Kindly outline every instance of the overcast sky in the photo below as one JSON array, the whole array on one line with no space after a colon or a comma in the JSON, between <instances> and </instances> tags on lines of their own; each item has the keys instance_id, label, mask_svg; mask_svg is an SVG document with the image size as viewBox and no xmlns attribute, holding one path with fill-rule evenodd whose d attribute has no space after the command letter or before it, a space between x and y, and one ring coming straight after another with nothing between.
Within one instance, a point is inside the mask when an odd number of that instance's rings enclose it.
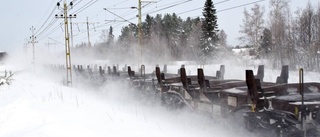
<instances>
[{"instance_id":1,"label":"overcast sky","mask_svg":"<svg viewBox=\"0 0 320 137\"><path fill-rule=\"evenodd\" d=\"M0 50L9 52L9 53L23 48L23 45L29 41L32 34L30 28L34 26L38 42L35 47L39 50L44 49L47 43L64 43L62 27L60 27L63 19L59 19L50 26L48 25L55 19L54 15L60 12L56 5L59 0L8 0L2 2L0 10L2 14L2 19L0 27L1 31L0 32L1 37L0 46ZM98 42L102 29L108 29L111 24L114 28L114 34L118 37L122 27L128 24L128 22L123 22L123 18L133 23L137 23L137 17L136 19L137 10L128 8L138 5L138 0L74 0L74 7L68 13L77 13L77 18L71 20L79 25L73 25L74 41L74 45L78 44L82 42L87 42L87 35L85 22L87 17L89 18L89 22L92 22L90 26L91 43ZM269 0L214 0L215 6L217 10L218 22L219 30L224 29L228 36L228 44L234 46L238 45L239 41L236 38L240 36L239 31L242 22L243 12L244 8L250 9L253 4L249 5L245 4L256 2L259 4L264 6L266 10L265 17L268 15L269 4ZM202 10L205 0L158 0L152 3L142 2L145 6L142 10L143 14L149 13L152 15L170 13L176 13L184 19L189 16L192 17L202 16ZM304 8L307 4L310 1L314 7L317 7L319 0L291 0L291 11L295 11L299 8ZM79 11L78 10L87 4L88 8ZM116 14L114 15L102 9L105 8ZM236 8L228 10L224 10L241 5L247 5ZM64 45L60 44L56 45L62 49L64 49ZM183 13L192 9L196 9L194 11ZM115 16L117 15L121 16L122 18ZM169 8L169 6L174 5L173 7ZM109 21L113 19L113 23Z\"/></svg>"}]
</instances>

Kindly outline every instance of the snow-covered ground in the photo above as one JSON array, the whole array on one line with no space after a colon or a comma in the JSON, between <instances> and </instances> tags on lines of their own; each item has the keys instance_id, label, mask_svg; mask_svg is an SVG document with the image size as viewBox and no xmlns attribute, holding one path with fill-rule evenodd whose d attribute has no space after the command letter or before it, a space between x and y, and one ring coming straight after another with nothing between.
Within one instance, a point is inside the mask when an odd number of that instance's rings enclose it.
<instances>
[{"instance_id":1,"label":"snow-covered ground","mask_svg":"<svg viewBox=\"0 0 320 137\"><path fill-rule=\"evenodd\" d=\"M0 136L7 137L68 137L72 136L79 137L98 137L102 136L115 137L151 137L202 137L223 136L227 137L240 136L248 136L245 130L230 124L219 118L212 118L187 111L179 110L168 110L153 100L138 99L128 85L119 81L110 82L103 87L94 90L90 87L72 88L66 87L61 84L61 81L57 80L58 76L51 75L44 71L37 70L35 74L30 70L22 70L14 75L12 83L9 85L0 86ZM15 67L3 66L0 69L12 69Z\"/></svg>"},{"instance_id":2,"label":"snow-covered ground","mask_svg":"<svg viewBox=\"0 0 320 137\"><path fill-rule=\"evenodd\" d=\"M72 136L79 137L106 137L128 137L218 137L240 137L255 136L245 131L244 127L234 124L227 120L217 117L212 118L199 114L183 110L169 110L161 106L157 100L140 98L135 96L135 92L125 83L118 81L109 82L102 87L96 88L81 86L84 84L76 81L73 88L67 87L62 85L62 80L63 76L43 70L38 66L34 74L31 65L21 65L20 63L11 65L5 64L0 66L0 71L11 70L15 73L11 84L0 86L0 136L7 137L68 137ZM245 69L252 69L256 72L258 64L254 66L238 63L237 64L225 62L226 68L225 79L245 79ZM196 70L199 66L185 62L177 62L168 65L168 72L172 73L176 73L181 64L186 64L186 69L188 74L196 74ZM280 74L280 70L275 70L265 69L265 81L275 81L277 76ZM320 78L318 73L311 72L305 74L305 81L310 81L319 82ZM208 65L204 67L206 75L215 75L215 71L219 69L219 65ZM298 72L291 71L289 78L289 82L298 82ZM147 72L153 72L155 64L147 65Z\"/></svg>"}]
</instances>

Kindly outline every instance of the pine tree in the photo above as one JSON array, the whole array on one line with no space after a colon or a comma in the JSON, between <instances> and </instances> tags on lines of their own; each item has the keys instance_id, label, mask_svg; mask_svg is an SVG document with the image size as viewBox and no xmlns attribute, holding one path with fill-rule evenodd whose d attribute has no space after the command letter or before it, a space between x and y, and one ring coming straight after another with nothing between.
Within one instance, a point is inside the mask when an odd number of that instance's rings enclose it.
<instances>
[{"instance_id":1,"label":"pine tree","mask_svg":"<svg viewBox=\"0 0 320 137\"><path fill-rule=\"evenodd\" d=\"M100 41L101 39L102 43L106 43L107 41L107 35L108 37L107 33L108 34L107 30L102 30L100 37Z\"/></svg>"},{"instance_id":2,"label":"pine tree","mask_svg":"<svg viewBox=\"0 0 320 137\"><path fill-rule=\"evenodd\" d=\"M110 26L108 37L107 41L107 45L112 45L114 43L114 39L113 30L112 26Z\"/></svg>"},{"instance_id":3,"label":"pine tree","mask_svg":"<svg viewBox=\"0 0 320 137\"><path fill-rule=\"evenodd\" d=\"M271 50L272 46L271 48L272 40L272 36L271 31L267 28L266 27L263 31L261 43L261 54L264 55L268 54Z\"/></svg>"},{"instance_id":4,"label":"pine tree","mask_svg":"<svg viewBox=\"0 0 320 137\"><path fill-rule=\"evenodd\" d=\"M145 44L148 44L151 38L152 26L153 28L154 22L154 18L152 17L148 14L147 13L145 21L142 26L143 34L143 36L144 40L143 40Z\"/></svg>"},{"instance_id":5,"label":"pine tree","mask_svg":"<svg viewBox=\"0 0 320 137\"><path fill-rule=\"evenodd\" d=\"M136 30L131 26L133 25L129 25L124 27L123 27L121 31L121 35L119 37L119 42L126 46L130 44L136 43L136 35L134 31Z\"/></svg>"},{"instance_id":6,"label":"pine tree","mask_svg":"<svg viewBox=\"0 0 320 137\"><path fill-rule=\"evenodd\" d=\"M200 39L200 50L202 51L202 55L200 56L204 59L207 59L208 57L213 56L214 52L218 47L218 34L217 36L218 30L218 26L217 21L216 10L212 1L213 0L206 0L204 7L203 12L204 19L202 19L202 27L201 25L202 31L202 35Z\"/></svg>"},{"instance_id":7,"label":"pine tree","mask_svg":"<svg viewBox=\"0 0 320 137\"><path fill-rule=\"evenodd\" d=\"M218 35L219 39L219 46L222 47L226 48L227 46L227 35L223 29L221 30L220 31Z\"/></svg>"}]
</instances>

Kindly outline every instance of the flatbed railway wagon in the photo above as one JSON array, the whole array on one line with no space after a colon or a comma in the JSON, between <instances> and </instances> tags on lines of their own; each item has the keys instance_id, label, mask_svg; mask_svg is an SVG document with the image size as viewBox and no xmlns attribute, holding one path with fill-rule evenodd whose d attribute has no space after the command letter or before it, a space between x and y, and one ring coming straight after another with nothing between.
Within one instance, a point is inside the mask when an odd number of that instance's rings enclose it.
<instances>
[{"instance_id":1,"label":"flatbed railway wagon","mask_svg":"<svg viewBox=\"0 0 320 137\"><path fill-rule=\"evenodd\" d=\"M197 70L198 74L187 76L185 68L181 67L178 74L170 74L160 71L160 67L156 67L155 71L147 75L143 65L137 74L128 67L128 72L118 72L116 67L114 66L112 71L108 66L107 74L101 66L98 71L77 69L84 77L102 80L102 85L104 80L111 80L115 78L126 79L131 83L132 87L138 89L141 95L146 97L155 96L160 97L162 104L171 109L188 108L192 110L213 116L220 115L223 117L229 117L241 122L248 131L255 132L262 136L281 136L285 137L294 136L298 137L309 136L307 137L320 136L320 112L319 108L320 104L320 83L315 82L303 83L303 75L300 83L288 83L288 79L289 75L288 66L283 66L281 73L275 82L264 82L264 66L259 66L257 75L254 75L252 70L245 70L246 80L228 79L224 79L224 66L222 65L216 73L216 76L205 76L202 68ZM84 72L88 72L86 75Z\"/></svg>"},{"instance_id":2,"label":"flatbed railway wagon","mask_svg":"<svg viewBox=\"0 0 320 137\"><path fill-rule=\"evenodd\" d=\"M248 92L251 101L252 111L244 113L245 122L246 128L250 131L261 130L272 131L268 133L273 133L272 136L297 137L316 137L320 136L320 126L320 112L319 108L320 104L320 83L311 82L309 83L303 83L303 75L300 75L300 83L294 83L273 85L268 87L261 88L260 81L257 79L253 79L253 74L251 70L246 70L247 83L248 87ZM267 95L268 92L273 92L274 94L270 96Z\"/></svg>"},{"instance_id":3,"label":"flatbed railway wagon","mask_svg":"<svg viewBox=\"0 0 320 137\"><path fill-rule=\"evenodd\" d=\"M262 82L263 76L263 66L258 71L258 73L255 77L252 70L246 70L246 80L230 80L220 79L221 76L212 77L204 76L202 69L198 69L198 76L186 76L184 67L180 69L180 77L174 77L164 78L164 74L161 74L159 68L156 68L156 73L161 93L162 91L162 99L165 104L173 108L179 108L185 106L187 106L194 110L211 115L217 115L226 116L239 114L243 115L243 121L246 128L250 131L272 131L272 136L302 136L305 134L308 136L319 136L320 113L319 109L320 103L320 83L287 83L289 75L288 72L288 66L283 66L280 76L278 77L275 83L269 82ZM302 95L297 91L302 85L303 87L304 105L302 102ZM224 73L223 68L219 71Z\"/></svg>"}]
</instances>

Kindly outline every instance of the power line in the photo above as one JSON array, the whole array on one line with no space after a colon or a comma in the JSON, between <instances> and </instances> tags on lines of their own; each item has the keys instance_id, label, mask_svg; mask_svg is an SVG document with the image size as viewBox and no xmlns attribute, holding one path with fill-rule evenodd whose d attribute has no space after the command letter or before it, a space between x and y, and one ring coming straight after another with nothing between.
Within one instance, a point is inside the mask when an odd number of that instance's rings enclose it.
<instances>
[{"instance_id":1,"label":"power line","mask_svg":"<svg viewBox=\"0 0 320 137\"><path fill-rule=\"evenodd\" d=\"M52 15L55 9L55 7L54 7L49 15L45 21L41 26L35 33L36 34L42 29ZM52 0L52 3L50 5L54 2ZM43 16L43 18L44 18L44 17Z\"/></svg>"},{"instance_id":2,"label":"power line","mask_svg":"<svg viewBox=\"0 0 320 137\"><path fill-rule=\"evenodd\" d=\"M103 9L110 13L122 19L127 22L134 24L135 23L133 23L128 20L127 20L120 16L116 14L105 8Z\"/></svg>"},{"instance_id":3,"label":"power line","mask_svg":"<svg viewBox=\"0 0 320 137\"><path fill-rule=\"evenodd\" d=\"M256 1L254 2L248 3L241 5L235 6L233 7L220 10L216 11L219 12L226 11L237 8L243 7L249 5L250 5L264 1L266 0L258 0L260 1Z\"/></svg>"},{"instance_id":4,"label":"power line","mask_svg":"<svg viewBox=\"0 0 320 137\"><path fill-rule=\"evenodd\" d=\"M59 44L63 45L65 44L61 42L50 37L47 37L52 40L53 40L53 41L58 43Z\"/></svg>"},{"instance_id":5,"label":"power line","mask_svg":"<svg viewBox=\"0 0 320 137\"><path fill-rule=\"evenodd\" d=\"M55 27L51 30L51 31L46 34L43 35L45 36L40 37L39 40L40 41L45 38L49 36L59 29L62 25L63 24L59 24Z\"/></svg>"},{"instance_id":6,"label":"power line","mask_svg":"<svg viewBox=\"0 0 320 137\"><path fill-rule=\"evenodd\" d=\"M165 4L170 6L164 7L164 5L160 6L165 8L162 8L158 10L152 11L151 12L142 14L143 15L150 14L160 11L174 7L191 1L193 0L182 0L180 1L168 4ZM133 17L126 20L128 20L128 21L136 18L137 17ZM171 5L172 4L174 5Z\"/></svg>"},{"instance_id":7,"label":"power line","mask_svg":"<svg viewBox=\"0 0 320 137\"><path fill-rule=\"evenodd\" d=\"M167 9L180 5L191 1L193 0L184 0L184 1L179 3L168 6L154 11L152 11L148 13L144 13L143 15L150 14L161 11Z\"/></svg>"},{"instance_id":8,"label":"power line","mask_svg":"<svg viewBox=\"0 0 320 137\"><path fill-rule=\"evenodd\" d=\"M159 1L155 2L148 2L144 5L142 5L142 8L145 8L152 5L153 4L158 2Z\"/></svg>"},{"instance_id":9,"label":"power line","mask_svg":"<svg viewBox=\"0 0 320 137\"><path fill-rule=\"evenodd\" d=\"M201 9L203 9L203 5L202 7L200 7L193 9L189 10L179 13L176 14L179 15L187 13ZM231 1L229 0L225 0L223 1L221 1L219 2L213 4L216 5L226 2Z\"/></svg>"},{"instance_id":10,"label":"power line","mask_svg":"<svg viewBox=\"0 0 320 137\"><path fill-rule=\"evenodd\" d=\"M122 21L117 21L117 23L113 23L112 22L106 24L102 24L102 25L95 27L97 28L101 28L110 24L111 23L113 24L110 25L114 27L114 28L119 26L125 22L127 22L133 24L135 24L129 20L131 20L135 18L137 17L135 17L128 19L122 18L124 17L132 14L136 12L134 11L129 11L121 15L118 15L113 12L112 13L109 9L108 11L106 7L105 10L114 15L122 19ZM150 2L144 5L142 6L146 7L151 5L149 4L153 2ZM185 1L187 0L183 0L181 1ZM175 3L177 3L176 1ZM128 13L130 14L127 14ZM114 24L116 25L113 25Z\"/></svg>"},{"instance_id":11,"label":"power line","mask_svg":"<svg viewBox=\"0 0 320 137\"><path fill-rule=\"evenodd\" d=\"M179 3L186 1L187 0L181 0L179 1L178 1L166 4L159 6L156 7L159 8L165 7L169 5L173 5ZM146 12L152 11L150 10Z\"/></svg>"},{"instance_id":12,"label":"power line","mask_svg":"<svg viewBox=\"0 0 320 137\"><path fill-rule=\"evenodd\" d=\"M83 1L84 0L81 0L75 4L74 7L75 7ZM77 2L75 1L77 0L73 0L73 3ZM60 1L61 3L61 0Z\"/></svg>"},{"instance_id":13,"label":"power line","mask_svg":"<svg viewBox=\"0 0 320 137\"><path fill-rule=\"evenodd\" d=\"M256 1L249 3L244 4L232 7L220 10L217 10L217 13L220 12L226 11L238 8L243 7L249 5L250 5L261 2L266 1L264 0L259 0L257 1ZM202 16L200 15L196 16L192 17L192 18Z\"/></svg>"},{"instance_id":14,"label":"power line","mask_svg":"<svg viewBox=\"0 0 320 137\"><path fill-rule=\"evenodd\" d=\"M78 14L86 9L94 4L100 0L97 0L95 1L89 5L87 6L83 9L77 12L76 14Z\"/></svg>"},{"instance_id":15,"label":"power line","mask_svg":"<svg viewBox=\"0 0 320 137\"><path fill-rule=\"evenodd\" d=\"M127 9L131 9L131 7L123 7L119 8L108 8L106 9L115 10L120 10Z\"/></svg>"},{"instance_id":16,"label":"power line","mask_svg":"<svg viewBox=\"0 0 320 137\"><path fill-rule=\"evenodd\" d=\"M74 11L73 15L74 14L79 11L83 8L89 4L93 1L95 0L90 0L89 2L85 4L81 7L75 11ZM78 4L79 4L78 2L75 6Z\"/></svg>"},{"instance_id":17,"label":"power line","mask_svg":"<svg viewBox=\"0 0 320 137\"><path fill-rule=\"evenodd\" d=\"M46 28L41 31L38 35L38 37L39 37L49 29L53 24L57 22L57 19L55 18L53 18L51 22L51 23L48 24Z\"/></svg>"},{"instance_id":18,"label":"power line","mask_svg":"<svg viewBox=\"0 0 320 137\"><path fill-rule=\"evenodd\" d=\"M129 1L130 0L125 0L123 1L122 1L118 3L117 3L113 6L116 6L125 2Z\"/></svg>"},{"instance_id":19,"label":"power line","mask_svg":"<svg viewBox=\"0 0 320 137\"><path fill-rule=\"evenodd\" d=\"M94 0L96 1L92 0L90 1L74 12L73 14L78 14L84 10L91 6L98 1L100 0Z\"/></svg>"},{"instance_id":20,"label":"power line","mask_svg":"<svg viewBox=\"0 0 320 137\"><path fill-rule=\"evenodd\" d=\"M123 20L126 22L128 22L128 21L131 23L130 20L134 19L137 17L133 17L129 19L125 19L123 17L129 16L130 15L136 12L134 11L130 10L122 14L117 16L117 17L120 16L121 16ZM152 5L153 4L155 3L153 2L148 2L148 3L142 6L142 8L144 8ZM118 22L116 26L118 26L124 23L122 22L119 24ZM157 2L163 1L161 0ZM184 1L186 0L182 0L180 1ZM131 9L134 7L130 7ZM165 5L160 6L162 7ZM176 2L175 2L173 3L178 3ZM100 26L105 26L103 25L102 25ZM125 0L127 1L129 0ZM167 5L169 5L168 3ZM128 20L126 21L124 20Z\"/></svg>"}]
</instances>

